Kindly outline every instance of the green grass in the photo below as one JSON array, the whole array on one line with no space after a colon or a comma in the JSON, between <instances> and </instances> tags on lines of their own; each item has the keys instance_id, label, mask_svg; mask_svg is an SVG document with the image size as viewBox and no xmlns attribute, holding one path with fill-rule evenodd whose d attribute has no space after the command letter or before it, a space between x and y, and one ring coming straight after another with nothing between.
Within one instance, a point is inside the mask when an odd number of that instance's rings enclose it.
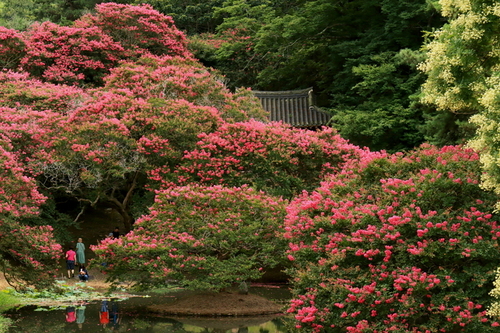
<instances>
[{"instance_id":1,"label":"green grass","mask_svg":"<svg viewBox=\"0 0 500 333\"><path fill-rule=\"evenodd\" d=\"M19 303L17 298L9 293L7 290L1 290L0 293L0 313L5 311L16 306ZM8 330L12 323L12 319L6 318L0 315L0 333L4 333Z\"/></svg>"},{"instance_id":2,"label":"green grass","mask_svg":"<svg viewBox=\"0 0 500 333\"><path fill-rule=\"evenodd\" d=\"M19 301L17 297L12 294L9 290L0 290L0 313L5 311L18 305Z\"/></svg>"},{"instance_id":3,"label":"green grass","mask_svg":"<svg viewBox=\"0 0 500 333\"><path fill-rule=\"evenodd\" d=\"M0 315L0 333L6 333L11 325L12 325L12 320L8 318L6 318Z\"/></svg>"}]
</instances>

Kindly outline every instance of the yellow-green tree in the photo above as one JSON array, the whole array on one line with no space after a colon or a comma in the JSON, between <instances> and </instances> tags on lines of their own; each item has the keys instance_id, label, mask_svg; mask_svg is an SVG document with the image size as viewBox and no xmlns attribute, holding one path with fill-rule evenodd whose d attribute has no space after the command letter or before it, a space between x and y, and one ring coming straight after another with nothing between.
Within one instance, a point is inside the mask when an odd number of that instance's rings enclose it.
<instances>
[{"instance_id":1,"label":"yellow-green tree","mask_svg":"<svg viewBox=\"0 0 500 333\"><path fill-rule=\"evenodd\" d=\"M429 76L423 86L423 102L433 104L442 112L464 113L471 114L470 122L477 127L475 137L469 141L469 146L481 152L481 158L482 166L485 172L482 179L482 187L500 194L500 135L498 131L500 124L500 5L500 1L472 0L440 0L442 15L449 18L449 23L434 33L434 39L426 45L428 59L419 67Z\"/></svg>"}]
</instances>

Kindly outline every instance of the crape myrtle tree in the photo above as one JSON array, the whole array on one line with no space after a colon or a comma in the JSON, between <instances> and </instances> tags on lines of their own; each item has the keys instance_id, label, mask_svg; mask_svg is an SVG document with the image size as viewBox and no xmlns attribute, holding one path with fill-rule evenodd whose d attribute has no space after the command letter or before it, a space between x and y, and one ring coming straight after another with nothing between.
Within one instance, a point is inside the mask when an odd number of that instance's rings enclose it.
<instances>
[{"instance_id":1,"label":"crape myrtle tree","mask_svg":"<svg viewBox=\"0 0 500 333\"><path fill-rule=\"evenodd\" d=\"M0 9L0 26L14 29L23 30L27 28L35 20L34 9L34 4L32 0L27 0L22 2L14 0L6 0L2 2L2 6Z\"/></svg>"},{"instance_id":2,"label":"crape myrtle tree","mask_svg":"<svg viewBox=\"0 0 500 333\"><path fill-rule=\"evenodd\" d=\"M247 186L237 187L187 185L183 187L173 187L157 192L154 205L150 208L150 212L137 220L134 230L118 239L105 239L99 245L91 247L97 256L95 263L105 263L103 269L110 282L131 281L139 288L155 287L176 284L190 289L219 291L237 282L243 282L261 277L267 268L271 268L284 261L285 242L276 236L285 215L286 201L255 190Z\"/></svg>"},{"instance_id":3,"label":"crape myrtle tree","mask_svg":"<svg viewBox=\"0 0 500 333\"><path fill-rule=\"evenodd\" d=\"M152 56L142 56L136 63L124 62L122 66L112 70L103 87L92 91L92 97L67 116L63 134L54 139L57 162L44 166L43 177L50 180L50 186L62 188L80 200L90 204L103 203L115 208L122 215L127 231L131 229L133 217L130 212L131 208L137 214L145 212L145 205L133 205L134 195L146 196L148 191L155 188L159 175L154 171L161 167L162 172L170 173L180 161L184 152L193 149L200 133L211 133L226 121L243 120L253 118L265 120L265 114L257 100L247 91L232 94L197 62L169 56L160 57Z\"/></svg>"},{"instance_id":4,"label":"crape myrtle tree","mask_svg":"<svg viewBox=\"0 0 500 333\"><path fill-rule=\"evenodd\" d=\"M18 161L18 157L9 139L2 134L0 138L0 161L2 165L0 172L0 268L9 284L19 289L31 286L42 288L51 286L57 273L58 261L62 253L61 248L53 236L52 227L47 225L30 227L19 222L22 218L35 215L39 213L38 207L47 199L36 189L36 183L34 179L25 176L25 171L22 164Z\"/></svg>"},{"instance_id":5,"label":"crape myrtle tree","mask_svg":"<svg viewBox=\"0 0 500 333\"><path fill-rule=\"evenodd\" d=\"M185 152L178 166L172 170L167 166L162 166L150 172L159 185L151 212L142 216L135 224L134 230L119 239L106 239L93 249L98 255L97 263L106 263L104 268L111 282L127 280L144 287L178 284L189 288L219 290L239 281L251 280L260 277L265 270L283 262L286 242L276 237L284 218L286 202L277 198L291 197L313 186L317 186L324 175L342 170L347 164L371 153L350 144L338 136L334 130L325 128L316 132L294 129L281 123L265 123L254 121L222 124L215 132L199 134L196 146ZM153 147L161 154L169 154L167 147Z\"/></svg>"},{"instance_id":6,"label":"crape myrtle tree","mask_svg":"<svg viewBox=\"0 0 500 333\"><path fill-rule=\"evenodd\" d=\"M10 69L19 71L3 73L2 104L10 107L21 115L33 111L60 116L57 126L39 117L22 117L18 120L26 126L15 129L15 135L25 139L16 141L17 147L22 155L36 154L36 158L31 158L29 171L36 175L40 185L57 196L74 198L84 206L89 205L105 204L116 208L122 216L127 230L131 229L133 218L146 210L147 204L142 202L138 207L132 207L133 199L148 197L146 190L153 188L157 175L149 172L161 166L165 169L174 168L184 151L193 149L199 133L213 131L224 122L243 121L253 118L265 121L266 114L250 91L243 90L233 93L226 89L218 76L212 74L198 62L192 59L184 44L183 36L172 24L171 19L154 11L148 6L129 6L113 4L102 4L96 8L97 13L85 16L72 27L60 27L49 22L35 26L24 35L7 30L7 37L12 41L3 52L11 57L19 47L26 52ZM131 210L136 212L132 217Z\"/></svg>"},{"instance_id":7,"label":"crape myrtle tree","mask_svg":"<svg viewBox=\"0 0 500 333\"><path fill-rule=\"evenodd\" d=\"M294 316L296 329L320 332L490 332L499 324L486 317L486 310L491 300L488 293L491 289L499 254L498 240L500 229L496 216L490 211L497 198L494 194L482 190L479 186L479 155L473 151L450 145L439 149L432 146L424 146L405 155L401 153L374 159L363 166L352 164L353 169L334 175L314 192L300 196L288 206L283 236L289 243L288 257L294 266L289 271L293 285L293 295L288 312Z\"/></svg>"},{"instance_id":8,"label":"crape myrtle tree","mask_svg":"<svg viewBox=\"0 0 500 333\"><path fill-rule=\"evenodd\" d=\"M108 74L110 69L117 66L120 60L133 60L145 54L180 56L186 58L192 57L186 46L184 34L175 27L171 18L157 12L148 5L134 6L111 3L104 3L96 6L94 14L84 15L70 26L62 26L52 22L34 23L24 33L2 27L0 31L2 65L6 68L24 71L47 82L92 85L101 85L103 77Z\"/></svg>"}]
</instances>

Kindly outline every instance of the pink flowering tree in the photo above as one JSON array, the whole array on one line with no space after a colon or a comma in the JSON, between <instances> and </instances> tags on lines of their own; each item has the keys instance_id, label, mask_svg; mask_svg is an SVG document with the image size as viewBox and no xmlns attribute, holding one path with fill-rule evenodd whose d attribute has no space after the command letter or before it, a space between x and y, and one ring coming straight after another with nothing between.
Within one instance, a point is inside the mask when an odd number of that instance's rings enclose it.
<instances>
[{"instance_id":1,"label":"pink flowering tree","mask_svg":"<svg viewBox=\"0 0 500 333\"><path fill-rule=\"evenodd\" d=\"M89 83L98 83L111 67L116 66L120 56L124 51L123 46L104 33L98 27L82 28L61 26L47 21L33 24L25 34L26 46L25 50L26 54L20 61L21 68L36 77L41 78L49 82L78 84Z\"/></svg>"},{"instance_id":2,"label":"pink flowering tree","mask_svg":"<svg viewBox=\"0 0 500 333\"><path fill-rule=\"evenodd\" d=\"M222 120L215 108L198 106L183 100L163 100L152 103L126 96L101 92L65 119L61 124L63 128L57 137L52 138L52 149L51 160L42 166L40 178L51 188L64 190L66 195L72 196L81 202L83 206L101 204L115 208L121 215L127 231L131 229L134 217L131 210L145 212L148 207L136 207L143 204L143 200L133 203L137 196L146 196L149 189L156 187L163 177L154 171L160 166L164 169L174 168L180 159L184 150L194 148L198 133L214 130Z\"/></svg>"},{"instance_id":3,"label":"pink flowering tree","mask_svg":"<svg viewBox=\"0 0 500 333\"><path fill-rule=\"evenodd\" d=\"M128 57L136 57L147 53L157 55L169 55L187 58L193 57L189 51L188 52L186 39L183 32L176 28L172 18L156 11L151 5L145 4L135 6L109 2L98 4L95 9L95 13L85 15L74 22L75 28L83 28L87 29L97 27L107 35L111 36L115 42L119 42L126 51Z\"/></svg>"},{"instance_id":4,"label":"pink flowering tree","mask_svg":"<svg viewBox=\"0 0 500 333\"><path fill-rule=\"evenodd\" d=\"M61 126L64 116L57 112L52 112L48 110L40 111L18 104L17 107L0 107L0 133L7 139L12 147L11 152L15 156L17 161L22 165L26 174L33 177L40 175L42 166L52 161L53 146L53 139L58 136L62 128ZM31 104L31 101L27 103Z\"/></svg>"},{"instance_id":5,"label":"pink flowering tree","mask_svg":"<svg viewBox=\"0 0 500 333\"><path fill-rule=\"evenodd\" d=\"M16 150L30 166L28 170L36 177L42 187L56 196L70 197L80 203L82 210L89 205L103 204L114 207L122 215L126 230L130 230L134 218L146 212L153 196L149 190L164 182L165 176L177 166L185 151L194 149L200 133L211 133L223 123L253 119L266 120L266 114L250 91L244 90L233 93L226 89L219 79L195 60L177 55L156 56L145 52L138 58L131 58L105 67L102 87L94 89L50 83L32 77L43 75L39 73L7 72L0 74L0 102L10 108L0 115L3 121L0 125L12 138ZM86 43L82 42L73 48L73 32L89 33L90 27L81 27L68 30L46 22L46 27L58 32L68 32L59 38L56 33L41 34L49 40L56 38L59 46L72 52L65 61L77 66L79 62L72 58ZM45 47L45 39L38 35L41 40L33 44L39 49ZM54 61L63 61L54 48L50 53ZM100 56L109 47L101 50L84 55ZM31 59L26 65L41 61ZM40 69L44 70L48 67L40 63Z\"/></svg>"},{"instance_id":6,"label":"pink flowering tree","mask_svg":"<svg viewBox=\"0 0 500 333\"><path fill-rule=\"evenodd\" d=\"M8 69L17 69L19 65L21 59L25 53L25 43L24 38L21 33L15 30L6 28L4 27L0 27L0 64L1 68Z\"/></svg>"},{"instance_id":7,"label":"pink flowering tree","mask_svg":"<svg viewBox=\"0 0 500 333\"><path fill-rule=\"evenodd\" d=\"M105 262L103 269L111 282L132 281L139 287L163 286L171 284L184 286L190 289L220 290L235 283L260 278L265 270L283 261L286 242L276 237L285 213L285 201L258 192L248 187L230 188L220 186L202 187L194 186L176 187L158 193L149 214L142 217L137 221L135 229L119 239L107 239L92 248L98 257L94 262L98 265Z\"/></svg>"},{"instance_id":8,"label":"pink flowering tree","mask_svg":"<svg viewBox=\"0 0 500 333\"><path fill-rule=\"evenodd\" d=\"M164 55L162 56L146 55L136 60L124 62L118 67L113 69L106 78L103 90L121 93L125 90L131 93L135 98L160 100L165 99L183 99L196 105L215 107L220 113L222 118L228 122L244 121L251 119L267 121L267 113L263 110L259 100L252 95L251 91L244 89L237 89L235 93L231 93L225 86L217 75L211 72L199 62L185 57Z\"/></svg>"},{"instance_id":9,"label":"pink flowering tree","mask_svg":"<svg viewBox=\"0 0 500 333\"><path fill-rule=\"evenodd\" d=\"M135 60L144 55L171 56L193 59L192 55L188 50L184 35L175 27L171 18L160 13L148 5L135 6L112 3L97 4L95 13L86 15L75 21L72 26L61 26L52 22L34 23L24 33L4 28L0 30L0 64L7 69L29 72L33 76L48 82L90 86L100 86L104 76L122 60Z\"/></svg>"},{"instance_id":10,"label":"pink flowering tree","mask_svg":"<svg viewBox=\"0 0 500 333\"><path fill-rule=\"evenodd\" d=\"M324 175L340 171L348 160L359 158L364 151L358 147L350 144L339 136L332 128L324 128L318 131L295 129L283 123L265 123L253 121L233 124L225 124L213 133L204 133L199 136L197 148L185 153L182 165L174 171L180 184L193 182L210 185L223 184L230 186L239 186L246 184L260 190L290 198L304 190L311 190L318 186Z\"/></svg>"},{"instance_id":11,"label":"pink flowering tree","mask_svg":"<svg viewBox=\"0 0 500 333\"><path fill-rule=\"evenodd\" d=\"M12 151L12 146L9 140L0 134L0 162L3 166L0 171L0 268L9 284L19 289L29 286L42 287L48 287L52 285L57 272L58 260L61 254L61 246L55 242L51 227L47 225L31 227L24 225L19 222L23 217L32 216L38 214L38 208L46 198L37 191L34 179L25 176L23 168Z\"/></svg>"},{"instance_id":12,"label":"pink flowering tree","mask_svg":"<svg viewBox=\"0 0 500 333\"><path fill-rule=\"evenodd\" d=\"M478 154L458 147L445 147L441 149L426 146L407 154L398 154L373 160L362 168L347 169L325 182L314 192L300 196L289 205L283 236L289 242L288 257L294 266L289 272L293 283L293 296L288 311L295 319L297 331L327 332L488 332L500 324L491 321L485 315L490 300L488 296L500 252L498 245L500 226L490 211L496 199L493 194L482 191L478 185L479 173Z\"/></svg>"},{"instance_id":13,"label":"pink flowering tree","mask_svg":"<svg viewBox=\"0 0 500 333\"><path fill-rule=\"evenodd\" d=\"M10 71L6 72L0 72L0 106L21 109L26 109L43 112L48 110L63 114L67 114L71 113L89 98L89 93L83 89L78 87L59 84L51 84L32 77L26 72L17 72Z\"/></svg>"}]
</instances>

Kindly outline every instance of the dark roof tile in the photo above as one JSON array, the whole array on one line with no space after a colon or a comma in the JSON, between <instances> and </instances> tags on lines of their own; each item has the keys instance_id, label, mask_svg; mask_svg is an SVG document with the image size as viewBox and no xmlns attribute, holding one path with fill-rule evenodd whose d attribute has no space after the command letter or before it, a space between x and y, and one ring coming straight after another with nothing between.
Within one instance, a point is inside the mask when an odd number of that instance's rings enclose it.
<instances>
[{"instance_id":1,"label":"dark roof tile","mask_svg":"<svg viewBox=\"0 0 500 333\"><path fill-rule=\"evenodd\" d=\"M313 127L325 125L329 122L331 116L317 108L314 104L313 88L306 88L308 89L283 91L253 91L254 95L260 100L264 109L270 113L269 117L271 121L282 121L296 127Z\"/></svg>"}]
</instances>

